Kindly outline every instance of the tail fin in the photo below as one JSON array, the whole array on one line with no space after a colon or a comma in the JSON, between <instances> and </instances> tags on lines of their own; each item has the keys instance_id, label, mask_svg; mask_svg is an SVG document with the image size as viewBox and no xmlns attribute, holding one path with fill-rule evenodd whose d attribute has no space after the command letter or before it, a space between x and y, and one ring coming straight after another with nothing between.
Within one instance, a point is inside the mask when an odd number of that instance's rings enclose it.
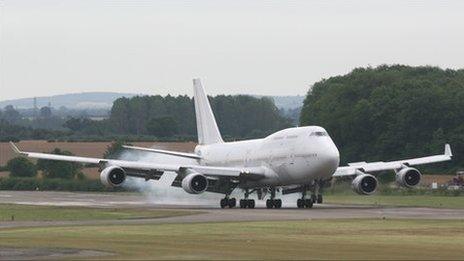
<instances>
[{"instance_id":1,"label":"tail fin","mask_svg":"<svg viewBox=\"0 0 464 261\"><path fill-rule=\"evenodd\" d=\"M197 127L198 137L198 141L200 145L204 145L216 143L222 143L223 141L217 125L216 121L206 94L202 85L200 79L193 79L194 91L194 98L195 108Z\"/></svg>"}]
</instances>

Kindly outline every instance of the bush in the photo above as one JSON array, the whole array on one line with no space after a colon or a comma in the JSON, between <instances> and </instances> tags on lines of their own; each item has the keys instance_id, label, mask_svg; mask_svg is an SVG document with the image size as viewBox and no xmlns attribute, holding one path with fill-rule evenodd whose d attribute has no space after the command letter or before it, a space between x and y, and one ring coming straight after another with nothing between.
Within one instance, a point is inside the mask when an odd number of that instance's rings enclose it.
<instances>
[{"instance_id":1,"label":"bush","mask_svg":"<svg viewBox=\"0 0 464 261\"><path fill-rule=\"evenodd\" d=\"M124 148L122 147L125 143L125 142L121 140L116 140L118 141L112 142L108 147L107 145L107 149L105 152L103 156L103 158L108 159L116 159L120 157Z\"/></svg>"},{"instance_id":2,"label":"bush","mask_svg":"<svg viewBox=\"0 0 464 261\"><path fill-rule=\"evenodd\" d=\"M22 157L17 157L8 161L7 165L7 169L10 171L10 175L14 177L31 177L36 176L37 172L36 166L31 162L27 159Z\"/></svg>"},{"instance_id":3,"label":"bush","mask_svg":"<svg viewBox=\"0 0 464 261\"><path fill-rule=\"evenodd\" d=\"M56 161L39 159L37 163L38 169L43 171L44 178L56 178L71 179L79 175L80 171L82 168L82 164L72 162ZM56 148L50 153L60 155L66 155L70 156L74 154L67 151L61 151L60 149Z\"/></svg>"}]
</instances>

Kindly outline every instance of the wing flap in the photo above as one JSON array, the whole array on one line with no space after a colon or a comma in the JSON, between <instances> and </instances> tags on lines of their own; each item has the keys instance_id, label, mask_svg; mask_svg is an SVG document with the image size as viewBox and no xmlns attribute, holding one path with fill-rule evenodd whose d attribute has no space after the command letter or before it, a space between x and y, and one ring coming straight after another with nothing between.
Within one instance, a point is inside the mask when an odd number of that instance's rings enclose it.
<instances>
[{"instance_id":1,"label":"wing flap","mask_svg":"<svg viewBox=\"0 0 464 261\"><path fill-rule=\"evenodd\" d=\"M202 157L196 154L192 153L188 153L172 151L163 150L157 149L140 147L123 145L123 148L134 150L149 152L174 156L189 158L196 159L201 159Z\"/></svg>"}]
</instances>

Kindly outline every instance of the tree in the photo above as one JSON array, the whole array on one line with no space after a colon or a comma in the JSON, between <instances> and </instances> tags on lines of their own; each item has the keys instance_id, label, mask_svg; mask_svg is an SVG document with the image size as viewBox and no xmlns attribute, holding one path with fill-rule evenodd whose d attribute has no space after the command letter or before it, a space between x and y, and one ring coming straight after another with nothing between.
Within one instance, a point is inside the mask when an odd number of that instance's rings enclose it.
<instances>
[{"instance_id":1,"label":"tree","mask_svg":"<svg viewBox=\"0 0 464 261\"><path fill-rule=\"evenodd\" d=\"M18 123L21 119L21 115L17 110L16 111L12 105L7 105L4 109L3 115L3 119L4 119L9 122L9 123L14 124Z\"/></svg>"},{"instance_id":2,"label":"tree","mask_svg":"<svg viewBox=\"0 0 464 261\"><path fill-rule=\"evenodd\" d=\"M45 118L46 119L51 117L52 116L52 112L50 107L46 106L40 109L40 116L41 118Z\"/></svg>"},{"instance_id":3,"label":"tree","mask_svg":"<svg viewBox=\"0 0 464 261\"><path fill-rule=\"evenodd\" d=\"M149 121L147 127L149 134L154 135L160 137L166 137L171 136L177 133L177 122L171 117L163 117L159 118L156 118Z\"/></svg>"},{"instance_id":4,"label":"tree","mask_svg":"<svg viewBox=\"0 0 464 261\"><path fill-rule=\"evenodd\" d=\"M301 125L317 125L325 127L340 149L342 163L364 161L390 160L407 157L440 153L445 142L451 143L455 155L453 163L446 163L440 166L452 166L456 168L464 165L464 131L464 70L445 70L435 67L414 67L398 65L393 66L380 66L376 68L359 68L346 75L333 77L315 83L309 91L305 100L300 119Z\"/></svg>"},{"instance_id":5,"label":"tree","mask_svg":"<svg viewBox=\"0 0 464 261\"><path fill-rule=\"evenodd\" d=\"M17 157L12 159L7 162L7 168L10 172L11 177L32 177L36 176L37 172L36 166L31 162L27 159L23 157Z\"/></svg>"},{"instance_id":6,"label":"tree","mask_svg":"<svg viewBox=\"0 0 464 261\"><path fill-rule=\"evenodd\" d=\"M78 177L82 168L82 165L78 163L61 161L56 161L39 159L37 163L38 169L43 171L44 178L55 178L70 179ZM56 148L50 153L54 154L72 156L73 154L68 151L62 151L58 148Z\"/></svg>"}]
</instances>

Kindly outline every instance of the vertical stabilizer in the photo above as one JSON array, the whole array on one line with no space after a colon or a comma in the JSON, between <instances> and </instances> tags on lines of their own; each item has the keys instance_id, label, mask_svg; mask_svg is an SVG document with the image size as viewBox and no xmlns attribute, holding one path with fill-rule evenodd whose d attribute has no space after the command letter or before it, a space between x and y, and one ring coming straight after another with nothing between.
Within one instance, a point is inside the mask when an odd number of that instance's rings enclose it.
<instances>
[{"instance_id":1,"label":"vertical stabilizer","mask_svg":"<svg viewBox=\"0 0 464 261\"><path fill-rule=\"evenodd\" d=\"M196 117L198 137L198 141L200 145L203 145L217 143L222 143L223 141L220 133L213 113L209 102L207 96L201 83L200 79L193 79L194 91L194 100Z\"/></svg>"}]
</instances>

